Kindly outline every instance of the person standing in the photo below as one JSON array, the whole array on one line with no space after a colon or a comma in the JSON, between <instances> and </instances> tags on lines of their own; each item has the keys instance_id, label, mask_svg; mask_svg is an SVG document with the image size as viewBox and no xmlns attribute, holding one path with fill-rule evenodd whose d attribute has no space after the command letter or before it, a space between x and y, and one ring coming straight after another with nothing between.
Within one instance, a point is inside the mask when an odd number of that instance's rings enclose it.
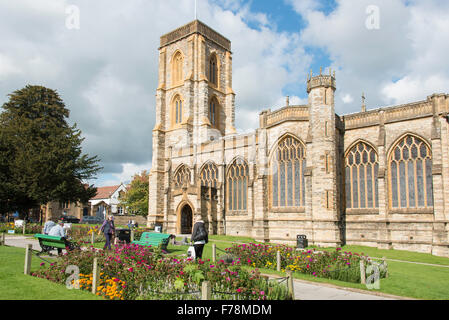
<instances>
[{"instance_id":1,"label":"person standing","mask_svg":"<svg viewBox=\"0 0 449 320\"><path fill-rule=\"evenodd\" d=\"M204 221L201 218L201 216L196 216L195 221L196 219L193 229L191 241L194 243L195 254L195 258L197 259L201 259L204 247L208 242L208 234L206 230Z\"/></svg>"},{"instance_id":2,"label":"person standing","mask_svg":"<svg viewBox=\"0 0 449 320\"><path fill-rule=\"evenodd\" d=\"M115 234L115 226L113 218L113 216L109 216L103 223L99 231L99 235L102 231L103 232L105 236L106 242L103 249L105 250L107 249L111 250L111 243L113 238Z\"/></svg>"}]
</instances>

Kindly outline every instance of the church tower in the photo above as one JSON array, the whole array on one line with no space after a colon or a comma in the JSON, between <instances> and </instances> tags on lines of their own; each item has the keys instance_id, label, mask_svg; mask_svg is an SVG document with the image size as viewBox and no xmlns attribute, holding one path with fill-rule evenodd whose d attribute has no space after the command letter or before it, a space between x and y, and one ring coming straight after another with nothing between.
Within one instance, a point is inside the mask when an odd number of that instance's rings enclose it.
<instances>
[{"instance_id":1,"label":"church tower","mask_svg":"<svg viewBox=\"0 0 449 320\"><path fill-rule=\"evenodd\" d=\"M232 61L231 42L227 39L200 21L196 20L160 37L159 60L159 82L156 95L156 123L153 133L153 159L150 180L150 210L148 220L149 224L162 223L165 208L164 203L164 194L169 186L166 160L171 158L171 149L192 147L194 158L198 146L211 141L215 141L226 135L235 133L235 94L232 89Z\"/></svg>"},{"instance_id":2,"label":"church tower","mask_svg":"<svg viewBox=\"0 0 449 320\"><path fill-rule=\"evenodd\" d=\"M338 169L338 134L337 130L334 99L334 95L336 87L335 71L333 75L330 69L328 74L323 74L321 69L320 74L315 76L311 72L307 85L307 91L309 95L310 116L309 139L308 151L309 149L310 164L312 171L311 189L312 221L315 230L313 235L314 243L322 245L340 245L341 241L339 225L340 217L340 209L339 196L337 188L339 176Z\"/></svg>"}]
</instances>

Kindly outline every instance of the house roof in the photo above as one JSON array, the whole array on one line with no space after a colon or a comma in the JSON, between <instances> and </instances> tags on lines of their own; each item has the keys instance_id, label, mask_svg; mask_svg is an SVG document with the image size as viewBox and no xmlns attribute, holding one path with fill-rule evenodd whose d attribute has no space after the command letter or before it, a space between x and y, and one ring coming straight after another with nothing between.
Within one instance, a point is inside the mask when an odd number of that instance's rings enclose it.
<instances>
[{"instance_id":1,"label":"house roof","mask_svg":"<svg viewBox=\"0 0 449 320\"><path fill-rule=\"evenodd\" d=\"M97 189L97 195L90 200L105 199L106 199L110 198L113 193L121 186L119 185L117 185L115 186L98 187Z\"/></svg>"}]
</instances>

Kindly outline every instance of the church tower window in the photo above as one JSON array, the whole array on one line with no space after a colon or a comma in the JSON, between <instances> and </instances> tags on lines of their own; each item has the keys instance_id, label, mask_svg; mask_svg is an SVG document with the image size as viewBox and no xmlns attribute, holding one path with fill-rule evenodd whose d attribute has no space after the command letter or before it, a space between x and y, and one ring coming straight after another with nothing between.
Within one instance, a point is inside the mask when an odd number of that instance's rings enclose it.
<instances>
[{"instance_id":1,"label":"church tower window","mask_svg":"<svg viewBox=\"0 0 449 320\"><path fill-rule=\"evenodd\" d=\"M210 162L209 161L203 168L200 175L201 185L202 186L206 187L217 188L218 180L218 170L216 165Z\"/></svg>"},{"instance_id":2,"label":"church tower window","mask_svg":"<svg viewBox=\"0 0 449 320\"><path fill-rule=\"evenodd\" d=\"M172 113L172 123L173 127L175 125L181 124L183 120L183 102L182 98L178 95L174 98L173 102Z\"/></svg>"},{"instance_id":3,"label":"church tower window","mask_svg":"<svg viewBox=\"0 0 449 320\"><path fill-rule=\"evenodd\" d=\"M183 165L181 165L176 171L174 177L174 184L176 188L180 188L184 186L184 184L190 184L191 175L191 171L190 170L187 166Z\"/></svg>"},{"instance_id":4,"label":"church tower window","mask_svg":"<svg viewBox=\"0 0 449 320\"><path fill-rule=\"evenodd\" d=\"M182 84L183 78L183 65L184 59L182 53L178 50L174 55L172 61L172 85L175 86Z\"/></svg>"},{"instance_id":5,"label":"church tower window","mask_svg":"<svg viewBox=\"0 0 449 320\"><path fill-rule=\"evenodd\" d=\"M217 58L216 54L212 54L209 60L209 79L210 83L216 86L218 85L218 65Z\"/></svg>"},{"instance_id":6,"label":"church tower window","mask_svg":"<svg viewBox=\"0 0 449 320\"><path fill-rule=\"evenodd\" d=\"M214 97L210 100L209 104L209 108L208 117L210 122L212 126L217 128L218 126L219 106L219 105L218 101L216 97Z\"/></svg>"}]
</instances>

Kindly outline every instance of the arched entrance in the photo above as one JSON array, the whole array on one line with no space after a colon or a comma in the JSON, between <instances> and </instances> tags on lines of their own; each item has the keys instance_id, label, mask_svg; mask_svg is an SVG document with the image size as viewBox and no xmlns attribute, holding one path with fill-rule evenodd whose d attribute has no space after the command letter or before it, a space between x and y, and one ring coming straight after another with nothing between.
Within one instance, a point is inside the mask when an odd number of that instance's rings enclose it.
<instances>
[{"instance_id":1,"label":"arched entrance","mask_svg":"<svg viewBox=\"0 0 449 320\"><path fill-rule=\"evenodd\" d=\"M180 212L180 228L181 234L190 234L192 233L193 221L193 214L192 209L189 204L185 204L182 208Z\"/></svg>"}]
</instances>

